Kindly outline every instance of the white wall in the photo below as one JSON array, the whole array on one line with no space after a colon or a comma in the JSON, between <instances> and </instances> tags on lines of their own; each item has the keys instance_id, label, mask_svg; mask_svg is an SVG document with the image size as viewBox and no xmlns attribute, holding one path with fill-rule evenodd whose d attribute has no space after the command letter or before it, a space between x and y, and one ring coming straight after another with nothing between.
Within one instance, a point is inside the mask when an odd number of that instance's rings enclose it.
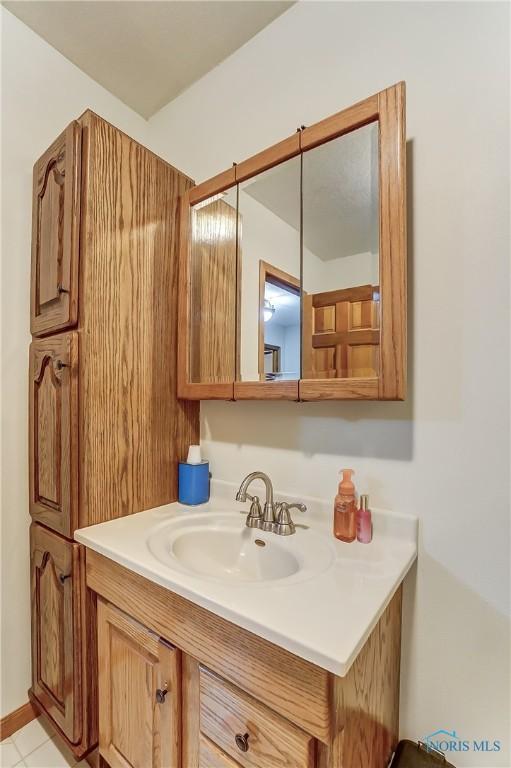
<instances>
[{"instance_id":1,"label":"white wall","mask_svg":"<svg viewBox=\"0 0 511 768\"><path fill-rule=\"evenodd\" d=\"M245 381L257 381L259 377L258 348L259 330L259 263L261 259L300 279L300 269L299 232L285 222L248 194L241 191L239 206L242 224L241 247L241 304L242 308L241 323L241 378Z\"/></svg>"},{"instance_id":2,"label":"white wall","mask_svg":"<svg viewBox=\"0 0 511 768\"><path fill-rule=\"evenodd\" d=\"M406 585L403 641L401 735L417 739L439 728L455 729L463 739L502 739L507 749L499 754L463 753L453 759L456 766L509 766L509 637L508 366L509 158L508 59L509 5L502 3L299 3L151 120L153 147L200 181L308 124L402 79L407 81L410 290L410 391L406 403L204 403L202 435L215 477L236 480L255 468L269 471L278 488L334 497L338 468L353 465L359 490L369 492L374 505L415 513L421 518L420 561Z\"/></svg>"},{"instance_id":3,"label":"white wall","mask_svg":"<svg viewBox=\"0 0 511 768\"><path fill-rule=\"evenodd\" d=\"M29 324L29 277L30 263L32 166L38 157L71 120L90 107L135 138L147 143L147 123L85 75L8 12L0 8L2 31L2 68L1 117L2 139L2 496L1 523L1 655L0 716L7 714L26 702L30 679L30 625L28 477L28 418L27 399Z\"/></svg>"}]
</instances>

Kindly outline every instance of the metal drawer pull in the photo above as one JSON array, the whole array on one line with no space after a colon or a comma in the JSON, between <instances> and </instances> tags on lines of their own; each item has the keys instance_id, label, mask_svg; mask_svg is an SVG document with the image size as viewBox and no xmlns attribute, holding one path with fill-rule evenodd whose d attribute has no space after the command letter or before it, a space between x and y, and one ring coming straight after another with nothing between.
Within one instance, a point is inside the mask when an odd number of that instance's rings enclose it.
<instances>
[{"instance_id":1,"label":"metal drawer pull","mask_svg":"<svg viewBox=\"0 0 511 768\"><path fill-rule=\"evenodd\" d=\"M72 574L71 573L65 574L61 573L59 576L59 580L61 584L64 584L67 579L71 578Z\"/></svg>"},{"instance_id":2,"label":"metal drawer pull","mask_svg":"<svg viewBox=\"0 0 511 768\"><path fill-rule=\"evenodd\" d=\"M248 741L249 735L248 733L242 734L238 733L235 737L236 746L237 746L239 750L243 752L247 752L249 748Z\"/></svg>"},{"instance_id":3,"label":"metal drawer pull","mask_svg":"<svg viewBox=\"0 0 511 768\"><path fill-rule=\"evenodd\" d=\"M156 692L156 699L157 703L161 704L165 703L165 698L168 692L168 691L167 687L163 689L157 689Z\"/></svg>"},{"instance_id":4,"label":"metal drawer pull","mask_svg":"<svg viewBox=\"0 0 511 768\"><path fill-rule=\"evenodd\" d=\"M69 367L68 364L64 363L62 360L58 359L56 362L56 367L59 371L65 368Z\"/></svg>"}]
</instances>

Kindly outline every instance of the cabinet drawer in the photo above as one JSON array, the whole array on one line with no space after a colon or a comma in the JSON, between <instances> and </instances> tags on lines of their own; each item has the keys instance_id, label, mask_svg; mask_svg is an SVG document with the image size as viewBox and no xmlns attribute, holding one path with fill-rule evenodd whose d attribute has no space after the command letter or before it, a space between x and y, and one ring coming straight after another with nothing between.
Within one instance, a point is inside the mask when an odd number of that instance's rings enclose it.
<instances>
[{"instance_id":1,"label":"cabinet drawer","mask_svg":"<svg viewBox=\"0 0 511 768\"><path fill-rule=\"evenodd\" d=\"M78 308L78 269L80 206L81 127L75 120L54 142L35 164L33 176L31 303L31 333L37 336L48 334L76 324Z\"/></svg>"},{"instance_id":2,"label":"cabinet drawer","mask_svg":"<svg viewBox=\"0 0 511 768\"><path fill-rule=\"evenodd\" d=\"M199 738L199 768L239 768L239 764L224 753L221 749L208 739L201 734Z\"/></svg>"},{"instance_id":3,"label":"cabinet drawer","mask_svg":"<svg viewBox=\"0 0 511 768\"><path fill-rule=\"evenodd\" d=\"M78 333L72 332L32 342L30 349L29 416L30 468L30 514L35 521L40 522L68 538L72 537L78 521Z\"/></svg>"},{"instance_id":4,"label":"cabinet drawer","mask_svg":"<svg viewBox=\"0 0 511 768\"><path fill-rule=\"evenodd\" d=\"M72 744L78 743L82 736L82 701L81 677L82 655L81 618L82 578L79 545L68 541L38 525L32 524L30 531L31 555L32 641L32 674L33 692L44 709Z\"/></svg>"},{"instance_id":5,"label":"cabinet drawer","mask_svg":"<svg viewBox=\"0 0 511 768\"><path fill-rule=\"evenodd\" d=\"M201 667L200 672L200 731L241 765L247 768L312 768L314 764L315 744L313 738L245 693Z\"/></svg>"}]
</instances>

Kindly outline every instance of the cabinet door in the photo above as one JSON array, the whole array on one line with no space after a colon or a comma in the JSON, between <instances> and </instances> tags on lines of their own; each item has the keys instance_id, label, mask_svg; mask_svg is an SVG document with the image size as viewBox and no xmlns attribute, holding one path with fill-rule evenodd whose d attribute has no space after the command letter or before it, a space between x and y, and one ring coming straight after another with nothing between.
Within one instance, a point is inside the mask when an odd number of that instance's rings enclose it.
<instances>
[{"instance_id":1,"label":"cabinet door","mask_svg":"<svg viewBox=\"0 0 511 768\"><path fill-rule=\"evenodd\" d=\"M29 416L30 470L30 512L33 519L68 537L72 537L78 518L78 485L77 481L78 455L78 334L73 332L41 340L35 340L30 347L30 393Z\"/></svg>"},{"instance_id":2,"label":"cabinet door","mask_svg":"<svg viewBox=\"0 0 511 768\"><path fill-rule=\"evenodd\" d=\"M30 531L31 549L32 646L32 685L34 694L43 708L69 740L73 744L79 743L82 733L81 680L81 578L79 545L68 541L38 525L32 524Z\"/></svg>"},{"instance_id":3,"label":"cabinet door","mask_svg":"<svg viewBox=\"0 0 511 768\"><path fill-rule=\"evenodd\" d=\"M31 331L33 335L44 335L76 324L78 303L78 264L80 201L81 127L73 121L35 164L33 176L31 307Z\"/></svg>"},{"instance_id":4,"label":"cabinet door","mask_svg":"<svg viewBox=\"0 0 511 768\"><path fill-rule=\"evenodd\" d=\"M100 753L111 768L178 768L180 751L180 652L108 603L98 600L98 647L99 669L98 693L99 703L99 739Z\"/></svg>"}]
</instances>

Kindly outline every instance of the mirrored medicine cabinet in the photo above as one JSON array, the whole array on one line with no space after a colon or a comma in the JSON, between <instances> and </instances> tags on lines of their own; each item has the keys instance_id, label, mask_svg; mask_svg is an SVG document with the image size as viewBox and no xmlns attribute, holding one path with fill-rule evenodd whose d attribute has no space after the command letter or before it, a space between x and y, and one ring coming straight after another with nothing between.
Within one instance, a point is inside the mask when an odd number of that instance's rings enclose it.
<instances>
[{"instance_id":1,"label":"mirrored medicine cabinet","mask_svg":"<svg viewBox=\"0 0 511 768\"><path fill-rule=\"evenodd\" d=\"M188 191L180 200L180 306L178 394L183 399L279 399L286 400L359 399L404 400L406 393L406 289L405 84L399 83L314 125L302 128L285 140Z\"/></svg>"}]
</instances>

